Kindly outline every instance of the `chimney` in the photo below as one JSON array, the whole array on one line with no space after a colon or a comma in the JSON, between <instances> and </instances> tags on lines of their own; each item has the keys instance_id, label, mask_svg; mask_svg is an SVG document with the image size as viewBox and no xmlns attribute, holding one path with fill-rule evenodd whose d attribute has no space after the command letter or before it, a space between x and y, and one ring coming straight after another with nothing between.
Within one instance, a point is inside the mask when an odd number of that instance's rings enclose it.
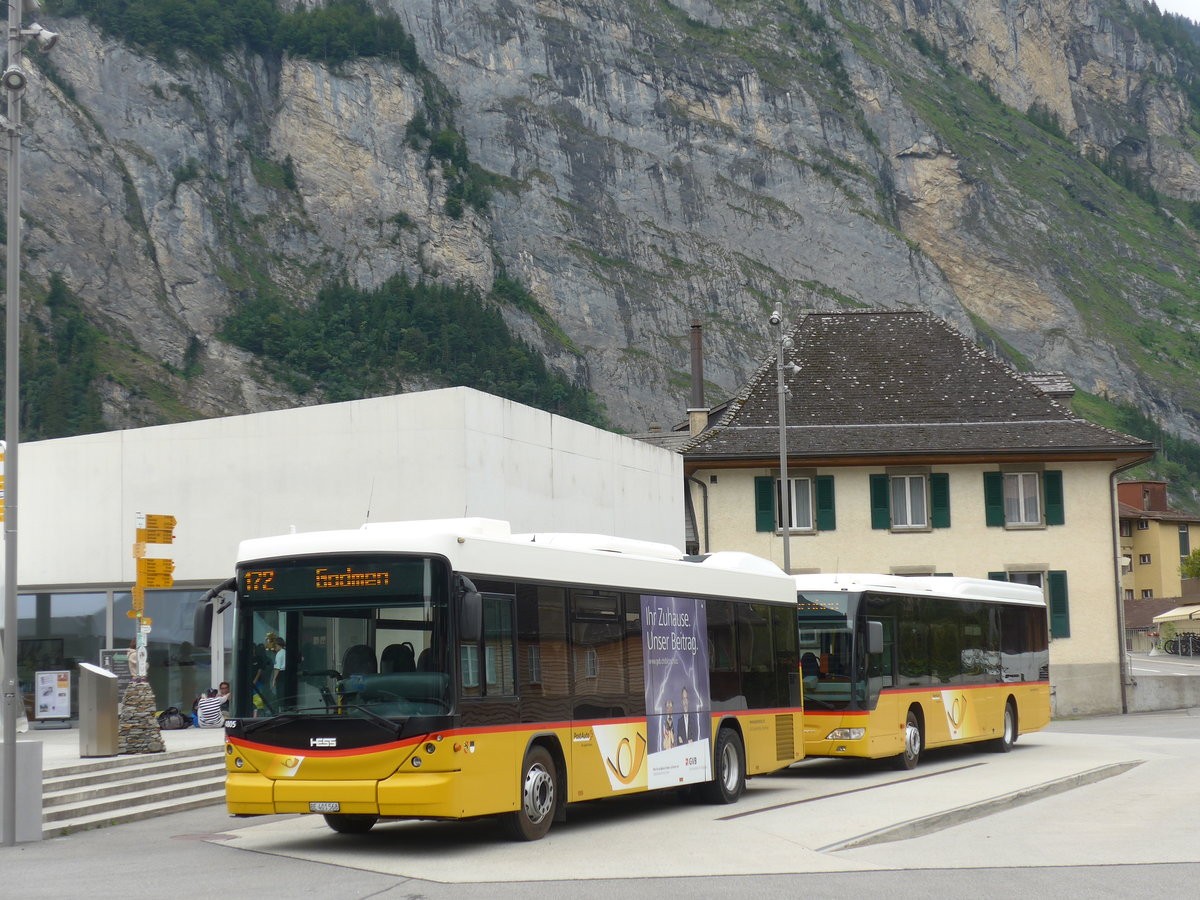
<instances>
[{"instance_id":1,"label":"chimney","mask_svg":"<svg viewBox=\"0 0 1200 900\"><path fill-rule=\"evenodd\" d=\"M707 429L709 418L709 410L705 403L703 377L702 325L697 321L693 321L691 325L690 339L691 353L691 393L688 411L690 435L696 435Z\"/></svg>"}]
</instances>

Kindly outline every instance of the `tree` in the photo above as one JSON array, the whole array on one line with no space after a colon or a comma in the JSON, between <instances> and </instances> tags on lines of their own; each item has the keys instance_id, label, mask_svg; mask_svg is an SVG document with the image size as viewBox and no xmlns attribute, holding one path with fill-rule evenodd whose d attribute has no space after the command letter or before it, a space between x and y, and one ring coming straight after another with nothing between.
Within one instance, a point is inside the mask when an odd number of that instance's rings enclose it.
<instances>
[{"instance_id":1,"label":"tree","mask_svg":"<svg viewBox=\"0 0 1200 900\"><path fill-rule=\"evenodd\" d=\"M1186 579L1193 578L1200 578L1200 548L1197 548L1189 553L1183 560L1180 565L1180 573L1182 577Z\"/></svg>"}]
</instances>

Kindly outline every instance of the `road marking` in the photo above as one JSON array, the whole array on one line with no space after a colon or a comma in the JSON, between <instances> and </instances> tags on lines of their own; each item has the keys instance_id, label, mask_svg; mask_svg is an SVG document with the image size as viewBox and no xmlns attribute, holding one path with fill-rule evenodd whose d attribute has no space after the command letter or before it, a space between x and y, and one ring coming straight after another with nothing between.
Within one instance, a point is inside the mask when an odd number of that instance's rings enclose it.
<instances>
[{"instance_id":1,"label":"road marking","mask_svg":"<svg viewBox=\"0 0 1200 900\"><path fill-rule=\"evenodd\" d=\"M769 812L813 801L843 796L869 790L896 785L949 773L971 769L985 763L972 763L966 765L929 772L918 775L893 780L877 784L864 786L847 790L812 796L798 800L775 805L718 817L717 821L728 821L765 812Z\"/></svg>"}]
</instances>

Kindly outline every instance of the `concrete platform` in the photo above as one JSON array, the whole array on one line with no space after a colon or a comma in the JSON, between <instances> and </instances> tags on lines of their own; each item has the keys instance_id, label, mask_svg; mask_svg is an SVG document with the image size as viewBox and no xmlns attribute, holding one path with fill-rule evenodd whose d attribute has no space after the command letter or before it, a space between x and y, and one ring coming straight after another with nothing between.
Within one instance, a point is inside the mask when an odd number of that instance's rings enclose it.
<instances>
[{"instance_id":1,"label":"concrete platform","mask_svg":"<svg viewBox=\"0 0 1200 900\"><path fill-rule=\"evenodd\" d=\"M1180 714L1182 737L1104 736L1051 729L1022 737L1013 753L999 754L965 748L930 752L913 772L898 772L877 761L806 760L778 774L753 778L743 799L733 806L698 806L658 793L571 806L567 822L555 825L544 840L527 844L509 842L495 822L381 822L368 835L335 835L318 816L236 820L214 840L226 847L447 884L551 881L865 871L911 867L914 847L923 847L923 859L943 857L952 868L1046 865L1064 866L1195 862L1199 857L1195 837L1200 820L1192 793L1177 788L1192 781L1200 745L1200 719ZM1153 807L1160 830L1152 841L1130 842L1123 809Z\"/></svg>"},{"instance_id":2,"label":"concrete platform","mask_svg":"<svg viewBox=\"0 0 1200 900\"><path fill-rule=\"evenodd\" d=\"M36 741L42 744L42 769L48 771L83 762L139 756L153 757L159 754L123 754L113 757L82 757L80 751L80 732L76 723L72 723L71 727L47 727L39 728L32 722L28 731L17 735L18 741ZM162 735L167 752L204 748L217 748L224 744L224 728L190 728L183 730L162 731Z\"/></svg>"}]
</instances>

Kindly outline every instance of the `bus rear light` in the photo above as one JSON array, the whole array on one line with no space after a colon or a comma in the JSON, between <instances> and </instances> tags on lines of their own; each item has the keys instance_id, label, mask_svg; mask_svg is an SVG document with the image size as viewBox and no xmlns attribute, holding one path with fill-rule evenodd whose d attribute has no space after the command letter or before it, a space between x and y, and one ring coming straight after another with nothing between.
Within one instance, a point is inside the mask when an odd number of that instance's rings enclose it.
<instances>
[{"instance_id":1,"label":"bus rear light","mask_svg":"<svg viewBox=\"0 0 1200 900\"><path fill-rule=\"evenodd\" d=\"M861 740L865 734L865 728L839 728L832 731L827 735L826 740L836 741L839 740Z\"/></svg>"},{"instance_id":2,"label":"bus rear light","mask_svg":"<svg viewBox=\"0 0 1200 900\"><path fill-rule=\"evenodd\" d=\"M422 759L419 757L413 757L411 763L414 768L420 768L422 764Z\"/></svg>"},{"instance_id":3,"label":"bus rear light","mask_svg":"<svg viewBox=\"0 0 1200 900\"><path fill-rule=\"evenodd\" d=\"M436 744L430 742L425 745L425 749L426 753L432 755L436 750Z\"/></svg>"}]
</instances>

